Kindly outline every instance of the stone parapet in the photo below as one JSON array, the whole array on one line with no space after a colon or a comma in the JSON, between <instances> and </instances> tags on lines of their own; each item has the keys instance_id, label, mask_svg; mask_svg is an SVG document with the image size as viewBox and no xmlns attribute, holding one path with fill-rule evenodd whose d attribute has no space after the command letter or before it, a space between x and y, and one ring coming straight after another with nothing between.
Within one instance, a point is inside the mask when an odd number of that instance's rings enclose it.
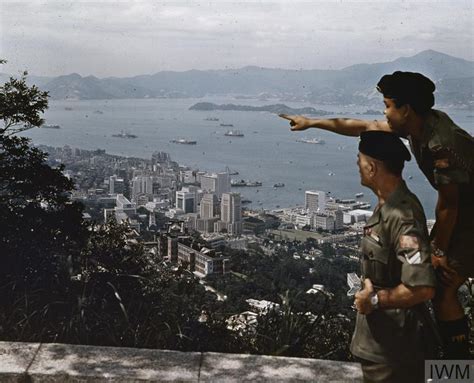
<instances>
[{"instance_id":1,"label":"stone parapet","mask_svg":"<svg viewBox=\"0 0 474 383\"><path fill-rule=\"evenodd\" d=\"M100 383L105 382L214 382L273 381L342 382L362 382L362 372L359 364L326 360L237 354L186 352L163 350L90 346L78 345L10 342L0 342L0 382L10 383L39 382L51 383L62 382Z\"/></svg>"}]
</instances>

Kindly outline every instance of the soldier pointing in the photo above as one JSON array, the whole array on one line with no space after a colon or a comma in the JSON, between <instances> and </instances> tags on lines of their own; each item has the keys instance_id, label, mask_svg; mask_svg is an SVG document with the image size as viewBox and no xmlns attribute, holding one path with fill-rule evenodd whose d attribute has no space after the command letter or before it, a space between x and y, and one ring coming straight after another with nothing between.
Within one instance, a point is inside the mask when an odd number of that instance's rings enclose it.
<instances>
[{"instance_id":1,"label":"soldier pointing","mask_svg":"<svg viewBox=\"0 0 474 383\"><path fill-rule=\"evenodd\" d=\"M365 132L375 130L394 132L409 139L411 150L421 170L438 193L438 199L436 207L436 222L431 234L431 249L433 265L440 271L441 279L433 302L440 331L444 341L444 358L449 359L470 359L468 342L469 324L457 296L458 288L470 277L474 277L474 138L456 125L444 112L433 109L435 85L431 80L419 73L397 71L392 74L383 76L377 84L377 89L383 96L385 121L374 121L338 118L334 119L311 119L301 116L279 115L290 121L291 130L298 131L310 128L318 128L349 136L358 136Z\"/></svg>"}]
</instances>

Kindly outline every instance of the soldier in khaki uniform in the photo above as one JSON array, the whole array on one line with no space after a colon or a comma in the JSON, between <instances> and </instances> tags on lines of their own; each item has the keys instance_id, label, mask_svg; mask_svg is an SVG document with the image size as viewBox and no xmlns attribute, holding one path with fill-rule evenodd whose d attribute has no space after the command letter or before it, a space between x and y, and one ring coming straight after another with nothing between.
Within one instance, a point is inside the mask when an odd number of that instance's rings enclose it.
<instances>
[{"instance_id":1,"label":"soldier in khaki uniform","mask_svg":"<svg viewBox=\"0 0 474 383\"><path fill-rule=\"evenodd\" d=\"M468 346L469 328L468 322L457 296L458 288L470 277L474 277L474 141L471 135L461 129L443 112L433 109L435 84L420 73L398 72L382 77L376 87L384 96L386 121L371 121L339 118L335 119L309 119L302 116L280 115L289 120L293 130L298 131L313 127L319 128L350 136L359 136L362 132L374 130L391 131L409 139L412 152L420 168L432 185L438 191L438 202L436 208L436 224L431 234L432 240L432 261L441 278L434 301L435 314L444 343L444 358L449 359L470 359Z\"/></svg>"},{"instance_id":2,"label":"soldier in khaki uniform","mask_svg":"<svg viewBox=\"0 0 474 383\"><path fill-rule=\"evenodd\" d=\"M423 303L434 296L436 278L430 259L430 248L425 216L421 205L416 196L409 191L401 175L405 159L410 160L410 154L399 138L392 133L380 131L370 131L361 133L358 161L362 184L370 188L378 197L378 204L364 229L364 234L361 244L361 270L364 289L355 294L355 305L358 311L356 326L351 345L351 352L361 360L365 382L423 382L424 366L424 358L432 356L425 353L426 340L422 336L427 333L420 329L427 324L423 315L427 311Z\"/></svg>"}]
</instances>

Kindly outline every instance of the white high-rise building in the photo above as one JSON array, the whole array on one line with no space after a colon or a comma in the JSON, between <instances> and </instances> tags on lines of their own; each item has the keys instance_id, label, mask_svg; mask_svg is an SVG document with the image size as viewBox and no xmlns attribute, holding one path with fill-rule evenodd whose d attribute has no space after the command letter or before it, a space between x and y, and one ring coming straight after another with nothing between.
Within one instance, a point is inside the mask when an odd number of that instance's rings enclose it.
<instances>
[{"instance_id":1,"label":"white high-rise building","mask_svg":"<svg viewBox=\"0 0 474 383\"><path fill-rule=\"evenodd\" d=\"M219 199L223 195L221 194L230 192L231 189L230 178L229 174L226 172L222 172L220 173L206 174L201 176L200 179L201 184L201 188L204 192L211 193L215 193Z\"/></svg>"},{"instance_id":2,"label":"white high-rise building","mask_svg":"<svg viewBox=\"0 0 474 383\"><path fill-rule=\"evenodd\" d=\"M218 208L218 201L217 196L213 193L206 193L202 198L200 204L200 217L204 219L212 218L216 216Z\"/></svg>"},{"instance_id":3,"label":"white high-rise building","mask_svg":"<svg viewBox=\"0 0 474 383\"><path fill-rule=\"evenodd\" d=\"M196 191L188 188L182 188L182 190L176 192L176 207L184 211L184 213L192 213L196 212L197 200L196 195Z\"/></svg>"},{"instance_id":4,"label":"white high-rise building","mask_svg":"<svg viewBox=\"0 0 474 383\"><path fill-rule=\"evenodd\" d=\"M305 191L305 208L310 212L315 212L319 211L320 212L324 211L326 208L326 203L327 197L326 192L322 191L308 190L309 191Z\"/></svg>"},{"instance_id":5,"label":"white high-rise building","mask_svg":"<svg viewBox=\"0 0 474 383\"><path fill-rule=\"evenodd\" d=\"M223 193L221 201L221 221L227 225L227 230L229 234L238 235L242 234L242 220L241 201L241 197L239 193Z\"/></svg>"},{"instance_id":6,"label":"white high-rise building","mask_svg":"<svg viewBox=\"0 0 474 383\"><path fill-rule=\"evenodd\" d=\"M148 195L152 196L153 192L153 177L149 176L135 176L132 180L132 189L131 194L132 200L136 200L139 195Z\"/></svg>"}]
</instances>

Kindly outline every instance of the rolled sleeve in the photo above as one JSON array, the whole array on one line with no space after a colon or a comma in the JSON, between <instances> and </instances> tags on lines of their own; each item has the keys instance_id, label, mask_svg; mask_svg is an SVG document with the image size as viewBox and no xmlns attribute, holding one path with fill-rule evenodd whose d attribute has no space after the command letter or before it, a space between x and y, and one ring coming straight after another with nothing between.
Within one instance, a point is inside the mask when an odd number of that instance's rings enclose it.
<instances>
[{"instance_id":1,"label":"rolled sleeve","mask_svg":"<svg viewBox=\"0 0 474 383\"><path fill-rule=\"evenodd\" d=\"M439 146L432 150L433 162L433 171L434 181L436 185L457 184L470 183L470 175L466 167L461 166L466 162L462 160L462 156L457 153L452 147L444 146Z\"/></svg>"},{"instance_id":2,"label":"rolled sleeve","mask_svg":"<svg viewBox=\"0 0 474 383\"><path fill-rule=\"evenodd\" d=\"M436 185L458 184L469 183L470 178L468 172L464 170L459 168L454 168L452 167L444 169L436 168L434 170L434 181Z\"/></svg>"},{"instance_id":3,"label":"rolled sleeve","mask_svg":"<svg viewBox=\"0 0 474 383\"><path fill-rule=\"evenodd\" d=\"M404 285L412 287L423 286L429 286L436 287L436 279L434 270L432 265L427 263L414 265L406 263L402 264L401 277L401 281Z\"/></svg>"}]
</instances>

